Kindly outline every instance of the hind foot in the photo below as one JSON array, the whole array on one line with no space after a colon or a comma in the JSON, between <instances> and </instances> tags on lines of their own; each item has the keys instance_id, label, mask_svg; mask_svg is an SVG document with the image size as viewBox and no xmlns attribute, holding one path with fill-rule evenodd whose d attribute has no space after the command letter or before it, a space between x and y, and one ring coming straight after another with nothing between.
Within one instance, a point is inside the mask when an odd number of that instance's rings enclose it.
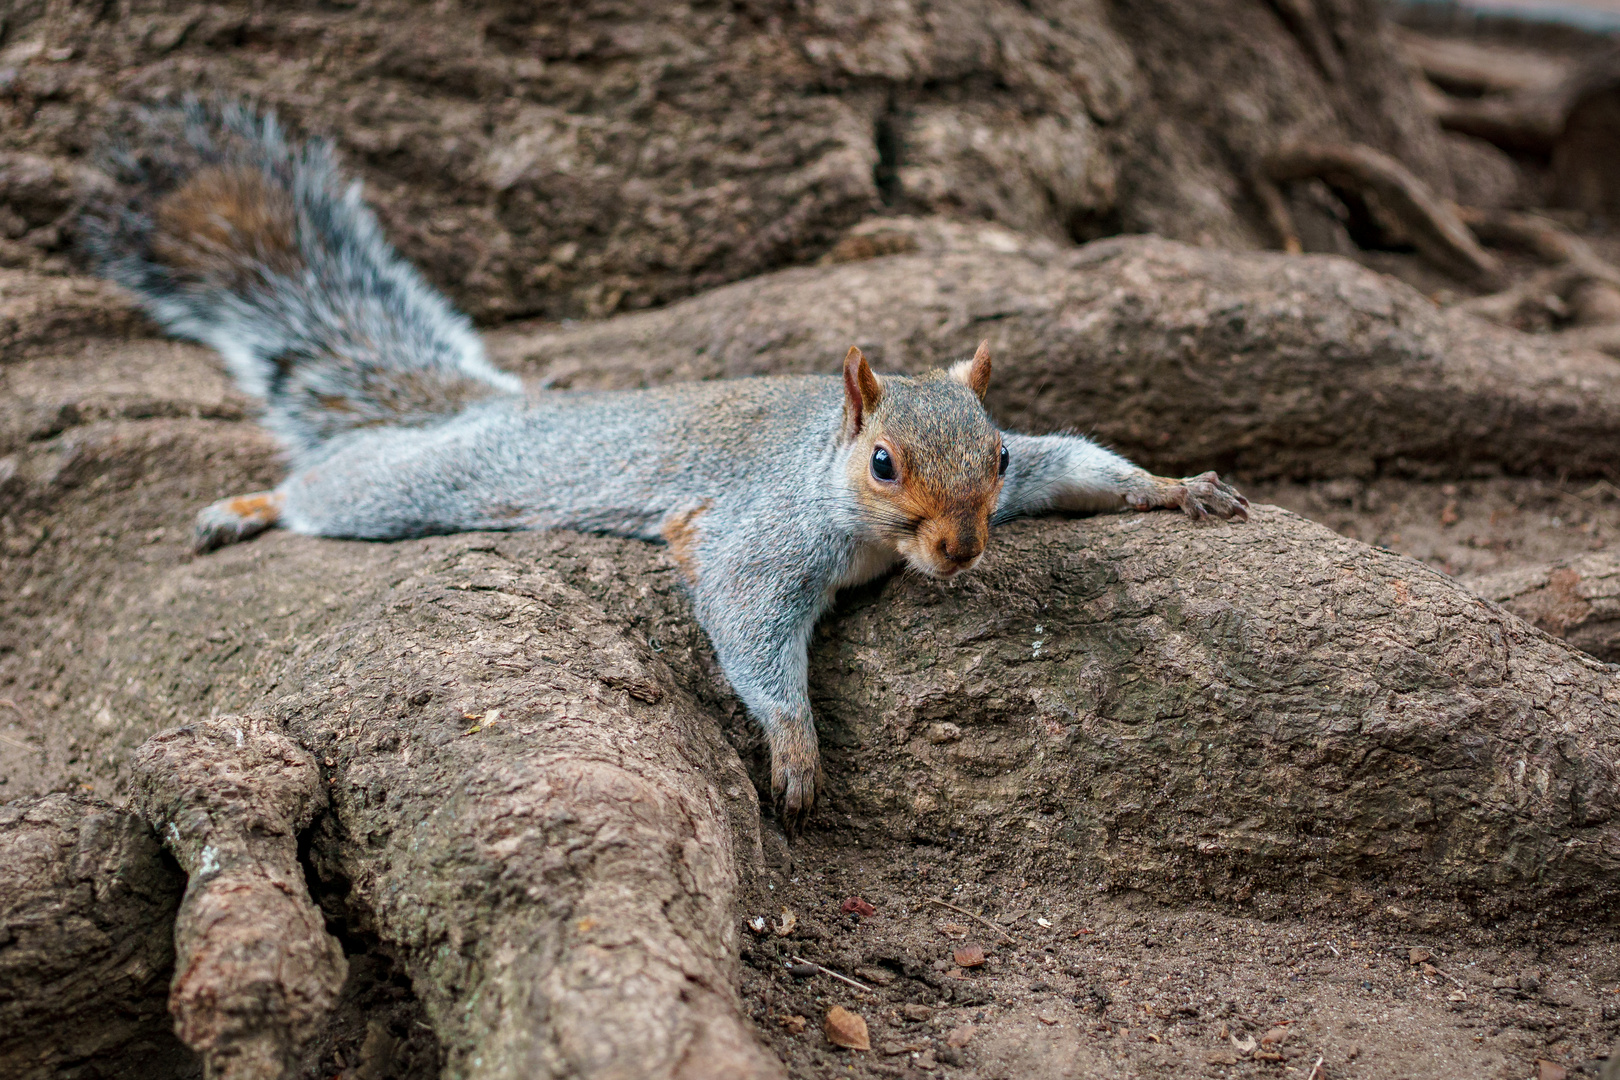
<instances>
[{"instance_id":1,"label":"hind foot","mask_svg":"<svg viewBox=\"0 0 1620 1080\"><path fill-rule=\"evenodd\" d=\"M277 524L285 501L285 495L277 491L265 491L220 500L203 509L197 516L193 531L193 549L199 554L249 538Z\"/></svg>"}]
</instances>

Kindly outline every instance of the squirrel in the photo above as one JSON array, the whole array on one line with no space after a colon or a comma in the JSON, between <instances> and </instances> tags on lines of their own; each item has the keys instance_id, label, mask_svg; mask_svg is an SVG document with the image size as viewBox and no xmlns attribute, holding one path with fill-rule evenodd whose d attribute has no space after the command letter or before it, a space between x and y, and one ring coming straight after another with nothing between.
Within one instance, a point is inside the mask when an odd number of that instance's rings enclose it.
<instances>
[{"instance_id":1,"label":"squirrel","mask_svg":"<svg viewBox=\"0 0 1620 1080\"><path fill-rule=\"evenodd\" d=\"M470 530L578 529L666 543L725 676L769 742L772 798L787 831L799 831L824 779L807 686L807 640L838 590L874 579L901 564L941 581L970 570L984 555L993 523L1049 511L1179 508L1189 516L1246 519L1247 500L1212 471L1184 479L1157 477L1083 436L1014 434L998 428L983 404L993 368L987 342L951 368L917 376L877 375L859 348L850 347L840 376L760 377L611 392L532 390L491 364L471 323L396 254L326 141L290 144L273 114L196 103L148 116L146 143L108 155L120 193L89 210L87 244L103 275L127 288L167 331L215 348L244 392L263 400L262 421L284 447L288 476L276 489L218 501L197 515L194 546L201 553L277 526L322 537L385 540Z\"/></svg>"}]
</instances>

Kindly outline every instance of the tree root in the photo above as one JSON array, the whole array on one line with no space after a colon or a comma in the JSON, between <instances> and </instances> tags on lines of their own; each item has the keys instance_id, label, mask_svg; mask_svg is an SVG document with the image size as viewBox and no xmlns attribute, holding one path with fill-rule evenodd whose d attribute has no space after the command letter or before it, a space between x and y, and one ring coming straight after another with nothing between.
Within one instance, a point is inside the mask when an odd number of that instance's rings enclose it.
<instances>
[{"instance_id":1,"label":"tree root","mask_svg":"<svg viewBox=\"0 0 1620 1080\"><path fill-rule=\"evenodd\" d=\"M1523 328L1531 322L1567 323L1576 328L1558 335L1571 345L1613 352L1620 347L1620 269L1598 255L1587 243L1550 220L1533 214L1469 209L1461 211L1464 219L1482 240L1495 245L1525 249L1551 265L1503 291L1463 302L1461 308L1498 324Z\"/></svg>"},{"instance_id":2,"label":"tree root","mask_svg":"<svg viewBox=\"0 0 1620 1080\"><path fill-rule=\"evenodd\" d=\"M174 958L172 928L181 893L180 878L162 861L160 848L147 826L132 814L91 799L57 794L0 806L0 1074L11 1080L84 1080L116 1076L154 1080L195 1074L196 1061L174 1037L164 1000Z\"/></svg>"},{"instance_id":3,"label":"tree root","mask_svg":"<svg viewBox=\"0 0 1620 1080\"><path fill-rule=\"evenodd\" d=\"M209 1076L237 1080L274 1080L295 1068L301 1048L317 1035L337 997L348 966L309 895L297 854L297 836L327 804L320 774L312 757L266 720L243 717L222 717L153 735L137 751L133 764L132 800L188 874L188 884L175 927L176 971L169 1002L180 1038L202 1056Z\"/></svg>"},{"instance_id":4,"label":"tree root","mask_svg":"<svg viewBox=\"0 0 1620 1080\"><path fill-rule=\"evenodd\" d=\"M1266 158L1262 169L1273 182L1282 183L1318 178L1338 188L1353 190L1389 215L1423 256L1442 269L1470 280L1490 282L1500 277L1500 263L1480 246L1449 203L1435 196L1426 185L1395 159L1370 147L1355 144L1302 142L1277 150Z\"/></svg>"},{"instance_id":5,"label":"tree root","mask_svg":"<svg viewBox=\"0 0 1620 1080\"><path fill-rule=\"evenodd\" d=\"M1519 617L1605 661L1620 664L1620 555L1613 551L1599 551L1583 557L1539 567L1523 567L1464 579L1463 583L1482 596L1502 604Z\"/></svg>"}]
</instances>

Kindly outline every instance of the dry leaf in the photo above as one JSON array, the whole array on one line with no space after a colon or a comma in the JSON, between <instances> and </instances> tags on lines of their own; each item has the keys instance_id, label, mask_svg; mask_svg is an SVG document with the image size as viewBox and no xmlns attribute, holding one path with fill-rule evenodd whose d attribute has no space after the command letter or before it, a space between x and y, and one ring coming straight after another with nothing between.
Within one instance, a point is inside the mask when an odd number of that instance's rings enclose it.
<instances>
[{"instance_id":1,"label":"dry leaf","mask_svg":"<svg viewBox=\"0 0 1620 1080\"><path fill-rule=\"evenodd\" d=\"M1538 1080L1567 1080L1567 1070L1562 1066L1547 1059L1537 1059L1538 1071Z\"/></svg>"},{"instance_id":2,"label":"dry leaf","mask_svg":"<svg viewBox=\"0 0 1620 1080\"><path fill-rule=\"evenodd\" d=\"M779 923L772 925L771 929L776 936L785 937L792 933L797 924L797 918L795 914L785 907L782 910L782 917Z\"/></svg>"},{"instance_id":3,"label":"dry leaf","mask_svg":"<svg viewBox=\"0 0 1620 1080\"><path fill-rule=\"evenodd\" d=\"M1432 955L1431 951L1425 948L1419 947L1412 947L1409 951L1409 962L1413 965L1421 964L1431 959Z\"/></svg>"},{"instance_id":4,"label":"dry leaf","mask_svg":"<svg viewBox=\"0 0 1620 1080\"><path fill-rule=\"evenodd\" d=\"M1257 1043L1253 1038L1246 1035L1240 1037L1234 1034L1228 1038L1232 1046L1241 1054L1248 1054L1253 1052L1257 1048Z\"/></svg>"},{"instance_id":5,"label":"dry leaf","mask_svg":"<svg viewBox=\"0 0 1620 1080\"><path fill-rule=\"evenodd\" d=\"M846 914L854 913L864 917L869 917L875 914L876 910L872 904L859 897L852 897L845 900L841 906L841 911Z\"/></svg>"},{"instance_id":6,"label":"dry leaf","mask_svg":"<svg viewBox=\"0 0 1620 1080\"><path fill-rule=\"evenodd\" d=\"M986 960L983 948L977 945L965 945L953 951L953 959L958 966L964 968L972 968L984 965Z\"/></svg>"},{"instance_id":7,"label":"dry leaf","mask_svg":"<svg viewBox=\"0 0 1620 1080\"><path fill-rule=\"evenodd\" d=\"M778 1022L789 1032L793 1034L801 1034L807 1027L807 1018L799 1015L778 1016Z\"/></svg>"},{"instance_id":8,"label":"dry leaf","mask_svg":"<svg viewBox=\"0 0 1620 1080\"><path fill-rule=\"evenodd\" d=\"M1285 1041L1288 1035L1288 1030L1284 1027L1279 1026L1268 1030L1262 1037L1260 1041L1262 1046L1278 1045Z\"/></svg>"},{"instance_id":9,"label":"dry leaf","mask_svg":"<svg viewBox=\"0 0 1620 1080\"><path fill-rule=\"evenodd\" d=\"M827 1013L824 1024L824 1031L829 1041L834 1045L855 1050L867 1051L871 1049L866 1021L861 1016L840 1006L835 1006Z\"/></svg>"},{"instance_id":10,"label":"dry leaf","mask_svg":"<svg viewBox=\"0 0 1620 1080\"><path fill-rule=\"evenodd\" d=\"M971 1024L964 1024L951 1030L946 1037L946 1044L954 1049L964 1047L970 1043L976 1033L976 1027Z\"/></svg>"}]
</instances>

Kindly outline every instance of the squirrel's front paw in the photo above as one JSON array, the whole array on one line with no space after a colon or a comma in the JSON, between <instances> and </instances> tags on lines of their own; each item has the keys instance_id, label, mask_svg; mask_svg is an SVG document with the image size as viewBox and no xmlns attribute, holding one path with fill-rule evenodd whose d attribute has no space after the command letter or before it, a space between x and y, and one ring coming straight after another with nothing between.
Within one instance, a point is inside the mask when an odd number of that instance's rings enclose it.
<instances>
[{"instance_id":1,"label":"squirrel's front paw","mask_svg":"<svg viewBox=\"0 0 1620 1080\"><path fill-rule=\"evenodd\" d=\"M772 755L772 792L774 805L784 829L790 836L799 834L803 829L822 786L822 773L817 742L813 724L807 719L802 723L792 723L774 732L770 739Z\"/></svg>"},{"instance_id":2,"label":"squirrel's front paw","mask_svg":"<svg viewBox=\"0 0 1620 1080\"><path fill-rule=\"evenodd\" d=\"M1195 476L1181 479L1149 476L1143 489L1126 494L1126 502L1132 509L1178 508L1196 520L1210 516L1247 521L1248 500L1236 489L1220 479L1217 473L1210 471Z\"/></svg>"},{"instance_id":3,"label":"squirrel's front paw","mask_svg":"<svg viewBox=\"0 0 1620 1080\"><path fill-rule=\"evenodd\" d=\"M286 496L276 491L265 491L221 500L210 505L198 513L193 530L193 550L200 554L250 537L277 524Z\"/></svg>"}]
</instances>

